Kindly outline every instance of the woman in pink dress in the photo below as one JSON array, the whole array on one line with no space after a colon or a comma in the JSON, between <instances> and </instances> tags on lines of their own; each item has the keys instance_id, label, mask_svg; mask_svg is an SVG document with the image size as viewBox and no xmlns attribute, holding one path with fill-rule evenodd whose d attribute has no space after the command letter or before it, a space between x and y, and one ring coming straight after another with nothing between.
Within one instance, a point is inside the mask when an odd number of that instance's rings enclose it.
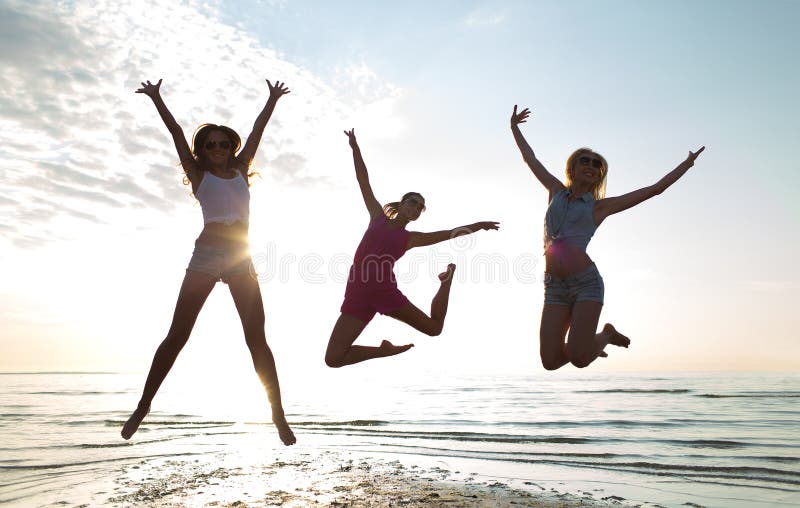
<instances>
[{"instance_id":1,"label":"woman in pink dress","mask_svg":"<svg viewBox=\"0 0 800 508\"><path fill-rule=\"evenodd\" d=\"M371 188L366 167L353 130L346 131L353 153L356 176L370 219L369 225L356 251L339 317L331 334L325 357L326 364L331 367L350 365L370 359L395 355L407 351L413 344L395 345L385 339L379 347L352 345L377 312L397 319L430 336L439 336L444 324L455 265L451 264L439 275L440 287L433 299L429 316L410 302L398 289L393 269L395 261L411 248L430 245L482 230L497 230L500 224L496 222L480 222L453 229L427 233L405 230L408 223L417 219L425 209L425 201L421 194L414 192L406 193L400 201L381 206Z\"/></svg>"}]
</instances>

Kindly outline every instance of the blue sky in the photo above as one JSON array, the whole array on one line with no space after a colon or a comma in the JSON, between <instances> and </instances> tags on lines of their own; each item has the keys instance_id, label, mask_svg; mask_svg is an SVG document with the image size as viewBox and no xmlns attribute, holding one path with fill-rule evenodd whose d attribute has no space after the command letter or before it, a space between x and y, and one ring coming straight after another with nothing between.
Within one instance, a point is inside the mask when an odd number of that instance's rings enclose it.
<instances>
[{"instance_id":1,"label":"blue sky","mask_svg":"<svg viewBox=\"0 0 800 508\"><path fill-rule=\"evenodd\" d=\"M364 343L388 337L420 344L411 357L387 361L388 368L435 369L443 357L454 358L461 369L535 371L541 283L489 280L479 264L488 255L509 267L524 256L540 256L546 194L522 163L507 126L514 103L534 111L523 131L541 160L560 178L567 155L578 146L590 145L610 161L608 193L614 196L654 182L700 145L709 147L689 173L665 194L605 222L588 249L607 282L605 317L633 338L635 346L592 368L612 370L796 370L798 317L792 299L800 288L798 205L788 186L797 173L798 71L800 4L794 2L415 2L399 4L371 2L154 2L150 5L73 2L58 5L0 0L0 136L0 259L2 263L0 370L144 370L166 329L193 239L201 227L200 210L181 184L171 143L152 106L133 92L141 80L164 78L163 95L188 135L203 121L228 123L245 136L267 94L264 78L286 80L293 93L279 103L255 163L264 178L253 186L253 252L275 251L284 260L318 254L327 268L352 254L365 224L343 128L356 127L378 198L387 203L412 188L426 195L429 210L412 229L434 230L482 220L500 220L502 231L476 235L465 251L451 245L399 263L398 269L418 272L403 288L419 307L426 308L435 288L431 274L450 257L462 261L444 336L433 342L384 318L369 325ZM328 277L320 284L300 275L296 260L284 279L263 283L270 341L289 366L321 368L325 343L341 302L344 285ZM215 337L241 334L228 294L220 286L204 310L195 333L198 358L220 356Z\"/></svg>"}]
</instances>

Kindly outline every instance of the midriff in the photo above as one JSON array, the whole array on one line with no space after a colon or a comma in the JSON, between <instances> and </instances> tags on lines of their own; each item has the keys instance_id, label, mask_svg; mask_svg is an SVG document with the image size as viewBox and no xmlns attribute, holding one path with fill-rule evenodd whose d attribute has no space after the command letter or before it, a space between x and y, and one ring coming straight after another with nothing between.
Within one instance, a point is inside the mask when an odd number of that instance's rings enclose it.
<instances>
[{"instance_id":1,"label":"midriff","mask_svg":"<svg viewBox=\"0 0 800 508\"><path fill-rule=\"evenodd\" d=\"M243 246L249 244L248 235L249 224L242 222L235 222L232 224L216 223L212 222L204 225L204 227L197 239L199 243L216 247Z\"/></svg>"},{"instance_id":2,"label":"midriff","mask_svg":"<svg viewBox=\"0 0 800 508\"><path fill-rule=\"evenodd\" d=\"M579 272L589 267L593 262L586 252L580 248L566 241L554 241L545 252L545 272L556 277L565 277Z\"/></svg>"}]
</instances>

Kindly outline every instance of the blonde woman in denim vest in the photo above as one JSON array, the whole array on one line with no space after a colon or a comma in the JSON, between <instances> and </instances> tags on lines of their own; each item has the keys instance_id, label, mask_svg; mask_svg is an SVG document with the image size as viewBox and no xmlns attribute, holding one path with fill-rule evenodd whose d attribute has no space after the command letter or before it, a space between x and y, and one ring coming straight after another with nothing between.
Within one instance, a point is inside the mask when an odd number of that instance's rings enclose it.
<instances>
[{"instance_id":1,"label":"blonde woman in denim vest","mask_svg":"<svg viewBox=\"0 0 800 508\"><path fill-rule=\"evenodd\" d=\"M274 86L268 80L269 98L255 122L251 133L243 147L237 133L227 126L204 124L195 132L191 150L181 128L162 100L159 80L155 85L148 81L135 91L149 96L171 135L186 176L185 183L189 183L202 208L204 226L198 238L181 287L169 331L156 352L138 406L122 428L121 435L126 440L134 434L149 411L152 400L189 337L199 312L216 283L221 280L227 284L243 326L245 338L257 373L266 390L271 407L272 419L284 444L291 445L297 441L285 418L274 358L264 336L265 316L259 285L255 278L249 251L248 231L249 223L249 179L253 174L249 170L265 128L279 99L290 91L279 81Z\"/></svg>"},{"instance_id":2,"label":"blonde woman in denim vest","mask_svg":"<svg viewBox=\"0 0 800 508\"><path fill-rule=\"evenodd\" d=\"M538 180L549 192L544 231L545 264L545 298L540 329L540 354L544 369L555 370L569 363L580 368L586 367L598 357L607 355L604 351L607 344L628 348L630 340L607 323L598 334L597 329L603 304L604 286L602 277L585 250L597 227L609 216L621 212L663 192L687 172L705 147L693 152L673 170L653 185L615 197L605 197L605 187L608 165L603 157L589 148L580 148L571 154L566 163L566 175L564 184L549 172L537 158L519 129L519 124L525 123L531 112L526 108L519 112L515 104L510 121L512 133L524 160Z\"/></svg>"}]
</instances>

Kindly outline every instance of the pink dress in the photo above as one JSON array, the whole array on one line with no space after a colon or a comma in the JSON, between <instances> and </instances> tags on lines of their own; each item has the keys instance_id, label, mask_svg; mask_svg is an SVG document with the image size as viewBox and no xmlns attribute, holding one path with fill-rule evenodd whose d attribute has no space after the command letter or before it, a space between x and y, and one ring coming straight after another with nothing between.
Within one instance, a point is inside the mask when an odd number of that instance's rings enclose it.
<instances>
[{"instance_id":1,"label":"pink dress","mask_svg":"<svg viewBox=\"0 0 800 508\"><path fill-rule=\"evenodd\" d=\"M389 219L381 213L371 221L356 251L353 264L350 270L344 301L341 307L341 312L355 317L367 323L373 318L376 312L387 314L401 307L410 301L398 289L393 267L396 261L405 253L409 232L403 228L389 228Z\"/></svg>"}]
</instances>

